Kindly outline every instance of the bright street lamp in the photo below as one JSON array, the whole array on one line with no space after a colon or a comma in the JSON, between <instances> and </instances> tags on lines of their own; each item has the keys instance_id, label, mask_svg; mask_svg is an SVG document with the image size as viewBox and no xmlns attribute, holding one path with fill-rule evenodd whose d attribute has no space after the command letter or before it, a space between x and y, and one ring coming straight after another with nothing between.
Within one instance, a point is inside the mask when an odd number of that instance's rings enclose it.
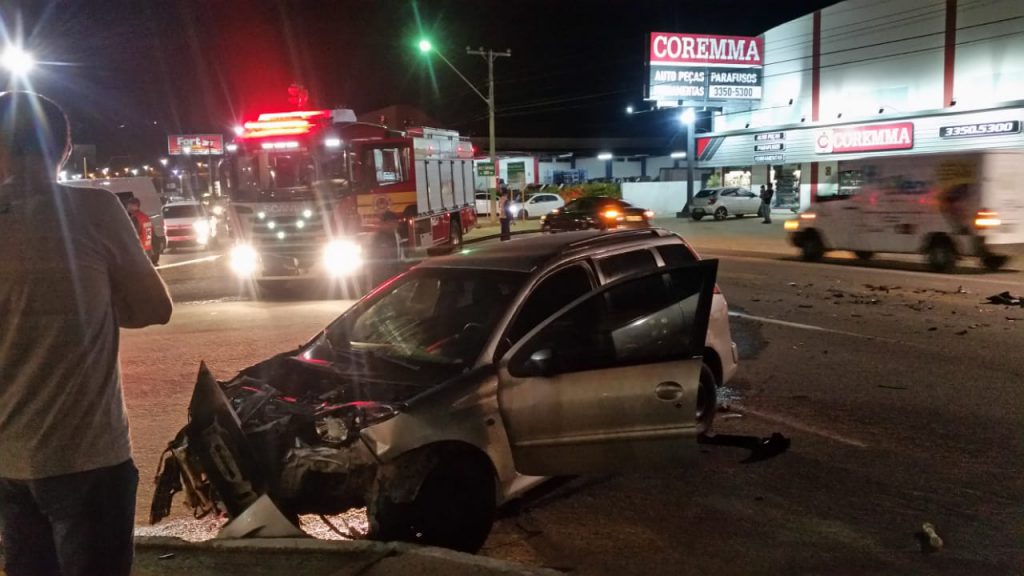
<instances>
[{"instance_id":1,"label":"bright street lamp","mask_svg":"<svg viewBox=\"0 0 1024 576\"><path fill-rule=\"evenodd\" d=\"M20 47L15 45L10 45L5 48L3 53L0 57L0 64L10 72L13 76L20 77L27 76L30 71L34 68L35 60L31 53L27 52Z\"/></svg>"},{"instance_id":2,"label":"bright street lamp","mask_svg":"<svg viewBox=\"0 0 1024 576\"><path fill-rule=\"evenodd\" d=\"M634 109L632 105L628 105L626 108L626 113L628 114L632 114L634 111Z\"/></svg>"},{"instance_id":3,"label":"bright street lamp","mask_svg":"<svg viewBox=\"0 0 1024 576\"><path fill-rule=\"evenodd\" d=\"M430 41L426 39L421 39L418 44L419 50L424 53L430 52L432 49L432 45Z\"/></svg>"}]
</instances>

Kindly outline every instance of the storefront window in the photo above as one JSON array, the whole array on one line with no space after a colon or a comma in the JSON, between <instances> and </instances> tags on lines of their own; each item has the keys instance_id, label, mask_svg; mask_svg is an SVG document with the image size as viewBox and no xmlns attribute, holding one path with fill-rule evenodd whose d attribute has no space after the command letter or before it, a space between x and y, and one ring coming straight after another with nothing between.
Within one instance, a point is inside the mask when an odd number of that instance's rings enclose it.
<instances>
[{"instance_id":1,"label":"storefront window","mask_svg":"<svg viewBox=\"0 0 1024 576\"><path fill-rule=\"evenodd\" d=\"M727 168L723 169L722 187L741 187L750 188L751 184L751 167L744 167L742 168Z\"/></svg>"},{"instance_id":2,"label":"storefront window","mask_svg":"<svg viewBox=\"0 0 1024 576\"><path fill-rule=\"evenodd\" d=\"M787 209L798 209L800 204L800 192L801 172L799 163L789 165L780 165L772 166L770 176L770 180L774 185L776 191L773 202L773 207Z\"/></svg>"}]
</instances>

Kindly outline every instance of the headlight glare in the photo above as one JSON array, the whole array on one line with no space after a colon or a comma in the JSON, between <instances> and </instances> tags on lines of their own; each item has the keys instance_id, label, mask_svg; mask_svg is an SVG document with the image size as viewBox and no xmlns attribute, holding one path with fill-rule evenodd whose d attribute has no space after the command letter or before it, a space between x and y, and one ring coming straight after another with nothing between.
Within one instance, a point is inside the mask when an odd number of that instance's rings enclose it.
<instances>
[{"instance_id":1,"label":"headlight glare","mask_svg":"<svg viewBox=\"0 0 1024 576\"><path fill-rule=\"evenodd\" d=\"M361 246L349 240L340 239L329 242L325 248L323 255L323 264L330 275L338 277L345 276L354 272L362 266L363 258Z\"/></svg>"},{"instance_id":2,"label":"headlight glare","mask_svg":"<svg viewBox=\"0 0 1024 576\"><path fill-rule=\"evenodd\" d=\"M240 244L233 247L229 256L229 264L231 268L238 276L246 278L252 276L258 268L260 263L260 258L258 252L251 246L247 244Z\"/></svg>"}]
</instances>

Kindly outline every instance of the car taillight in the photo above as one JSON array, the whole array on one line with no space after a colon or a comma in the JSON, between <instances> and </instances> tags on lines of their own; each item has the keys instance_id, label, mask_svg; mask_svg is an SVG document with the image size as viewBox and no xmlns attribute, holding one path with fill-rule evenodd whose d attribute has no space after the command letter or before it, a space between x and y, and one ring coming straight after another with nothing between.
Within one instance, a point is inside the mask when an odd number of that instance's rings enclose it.
<instances>
[{"instance_id":1,"label":"car taillight","mask_svg":"<svg viewBox=\"0 0 1024 576\"><path fill-rule=\"evenodd\" d=\"M980 210L976 213L976 217L974 223L976 228L991 228L1000 226L1002 223L997 211Z\"/></svg>"},{"instance_id":2,"label":"car taillight","mask_svg":"<svg viewBox=\"0 0 1024 576\"><path fill-rule=\"evenodd\" d=\"M643 214L646 218L650 219L654 217L655 213L653 211L649 210L645 210Z\"/></svg>"},{"instance_id":3,"label":"car taillight","mask_svg":"<svg viewBox=\"0 0 1024 576\"><path fill-rule=\"evenodd\" d=\"M604 211L603 215L605 218L612 219L619 217L620 213L616 210L612 209L611 209Z\"/></svg>"}]
</instances>

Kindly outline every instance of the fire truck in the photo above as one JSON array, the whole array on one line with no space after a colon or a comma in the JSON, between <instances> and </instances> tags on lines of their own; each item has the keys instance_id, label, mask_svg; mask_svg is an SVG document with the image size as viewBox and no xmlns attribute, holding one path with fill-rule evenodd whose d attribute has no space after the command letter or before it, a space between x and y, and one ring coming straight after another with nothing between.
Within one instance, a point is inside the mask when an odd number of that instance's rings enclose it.
<instances>
[{"instance_id":1,"label":"fire truck","mask_svg":"<svg viewBox=\"0 0 1024 576\"><path fill-rule=\"evenodd\" d=\"M454 131L423 127L399 131L375 124L359 122L351 109L264 113L236 129L236 139L228 147L221 183L231 200L226 214L236 239L229 260L235 273L264 287L302 278L344 278L358 274L363 264L367 237L376 231L382 215L389 212L397 217L399 241L404 252L459 247L464 233L475 227L473 146Z\"/></svg>"}]
</instances>

